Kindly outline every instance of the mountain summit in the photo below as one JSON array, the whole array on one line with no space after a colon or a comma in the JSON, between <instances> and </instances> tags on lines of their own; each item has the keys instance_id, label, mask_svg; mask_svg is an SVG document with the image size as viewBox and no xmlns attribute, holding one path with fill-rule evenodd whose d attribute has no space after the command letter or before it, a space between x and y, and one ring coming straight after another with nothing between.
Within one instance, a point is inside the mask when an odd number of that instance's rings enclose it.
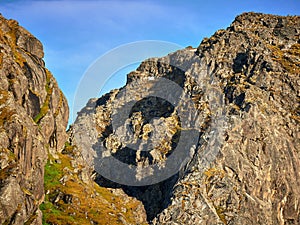
<instances>
[{"instance_id":1,"label":"mountain summit","mask_svg":"<svg viewBox=\"0 0 300 225\"><path fill-rule=\"evenodd\" d=\"M219 30L212 37L204 39L197 49L188 48L172 53L165 57L149 59L141 63L137 70L127 74L127 84L123 88L113 91L98 99L91 99L86 107L80 113L73 127L74 141L88 161L99 172L96 181L102 186L113 188L122 188L127 194L140 200L145 208L148 220L155 224L299 224L299 148L299 91L300 18L296 16L285 17L255 13L244 13L236 18L226 30ZM193 130L196 139L188 139L184 136L189 128L191 120L195 120ZM113 160L105 160L111 156L126 164L131 169L121 166ZM170 96L177 96L180 100L175 104ZM169 176L161 180L166 169ZM92 155L96 157L96 161L88 157ZM170 170L171 166L176 167L175 172ZM188 104L188 98L194 104ZM156 140L150 143L149 139Z\"/></svg>"}]
</instances>

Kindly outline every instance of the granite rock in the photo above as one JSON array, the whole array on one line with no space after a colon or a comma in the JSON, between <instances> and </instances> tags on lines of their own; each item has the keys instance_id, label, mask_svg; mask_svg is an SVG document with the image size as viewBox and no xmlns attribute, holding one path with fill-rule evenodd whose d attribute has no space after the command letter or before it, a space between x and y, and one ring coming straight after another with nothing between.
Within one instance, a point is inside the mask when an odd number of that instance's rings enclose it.
<instances>
[{"instance_id":1,"label":"granite rock","mask_svg":"<svg viewBox=\"0 0 300 225\"><path fill-rule=\"evenodd\" d=\"M122 89L114 90L98 99L93 99L79 114L74 126L74 135L76 143L86 157L91 167L97 167L93 158L100 153L105 157L113 157L135 169L136 182L145 179L152 173L143 169L155 164L163 170L185 130L190 128L188 122L195 120L193 130L198 135L194 143L185 142L190 147L184 150L187 157L175 174L171 173L168 179L137 187L115 181L123 178L114 166L107 164L114 179L107 179L100 170L96 180L100 185L112 188L121 188L129 195L141 200L144 205L149 223L158 224L300 224L299 188L300 162L299 124L300 108L299 104L300 20L298 16L279 16L256 13L244 13L236 18L227 29L218 31L209 38L205 38L197 48L188 48L172 53L165 57L149 59L142 62L138 69L127 75L127 83ZM168 94L169 88L162 85L160 77L178 85L179 93L173 90ZM157 146L145 153L143 143L148 141L153 136L161 145L155 143L151 146ZM187 110L184 119L180 118L176 112ZM176 105L172 104L172 96L180 97ZM121 97L125 90L127 96L134 104ZM134 148L126 147L134 142ZM192 100L192 106L186 103ZM130 111L124 110L129 105ZM128 114L124 119L124 111ZM158 84L152 80L159 80Z\"/></svg>"},{"instance_id":2,"label":"granite rock","mask_svg":"<svg viewBox=\"0 0 300 225\"><path fill-rule=\"evenodd\" d=\"M0 223L9 224L42 224L42 219L39 207L44 197L44 169L48 156L48 152L55 154L61 151L67 138L66 129L68 121L68 106L65 97L59 88L55 79L45 67L43 59L44 54L42 44L35 37L13 20L7 20L0 15L0 75L1 79L0 86Z\"/></svg>"}]
</instances>

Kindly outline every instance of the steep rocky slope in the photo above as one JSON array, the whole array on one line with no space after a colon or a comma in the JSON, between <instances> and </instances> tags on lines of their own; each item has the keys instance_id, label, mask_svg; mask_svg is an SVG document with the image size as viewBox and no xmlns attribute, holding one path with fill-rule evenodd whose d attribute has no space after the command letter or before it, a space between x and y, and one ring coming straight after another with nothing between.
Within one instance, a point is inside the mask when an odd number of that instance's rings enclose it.
<instances>
[{"instance_id":1,"label":"steep rocky slope","mask_svg":"<svg viewBox=\"0 0 300 225\"><path fill-rule=\"evenodd\" d=\"M178 51L162 58L149 59L142 63L139 68L128 75L126 86L118 90L114 90L99 99L91 99L86 107L79 114L72 131L72 142L75 143L90 166L95 168L98 172L96 181L102 186L113 188L121 188L129 195L135 197L144 203L149 223L159 224L300 224L300 179L300 137L299 132L300 108L299 104L300 44L300 17L296 16L285 17L253 13L246 13L237 17L233 23L225 30L219 30L211 38L205 38L197 49L189 48ZM178 160L183 160L175 167L177 171L168 171L169 179L160 180L155 174L161 174ZM182 146L181 156L169 161L177 146ZM189 130L198 138L189 140L185 135ZM117 159L129 166L120 167L112 158ZM172 85L164 86L165 78L170 81L165 84L175 83L176 88L172 90ZM189 111L180 118L179 112ZM153 146L149 151L145 146ZM185 144L180 143L183 137ZM149 144L151 138L155 140ZM123 171L130 171L128 175ZM180 99L174 100L174 96Z\"/></svg>"},{"instance_id":2,"label":"steep rocky slope","mask_svg":"<svg viewBox=\"0 0 300 225\"><path fill-rule=\"evenodd\" d=\"M69 143L69 134L66 133L69 111L65 97L59 88L54 78L46 68L43 59L44 54L42 44L14 20L7 20L0 15L0 129L0 224L105 224L143 224L146 220L143 205L138 201L128 196L121 190L111 190L99 187L92 179L92 170L86 164L77 148Z\"/></svg>"},{"instance_id":3,"label":"steep rocky slope","mask_svg":"<svg viewBox=\"0 0 300 225\"><path fill-rule=\"evenodd\" d=\"M155 220L156 224L300 224L299 185L300 142L299 135L300 110L299 106L300 44L300 17L285 17L248 13L237 17L229 28L217 32L209 39L204 40L198 48L196 53L209 69L208 75L218 84L219 90L224 93L227 127L224 131L225 140L220 147L217 159L199 173L201 166L196 162L201 162L201 154L195 154L195 166L175 185L171 203Z\"/></svg>"},{"instance_id":4,"label":"steep rocky slope","mask_svg":"<svg viewBox=\"0 0 300 225\"><path fill-rule=\"evenodd\" d=\"M43 201L44 193L44 169L48 156L48 152L57 153L63 149L67 136L65 131L68 120L68 106L64 96L58 87L54 78L48 70L44 67L44 63L42 59L44 55L42 44L26 30L18 25L17 21L11 20L7 20L0 15L0 74L1 78L0 89L0 223L9 224L41 224L41 213L39 209L39 204Z\"/></svg>"}]
</instances>

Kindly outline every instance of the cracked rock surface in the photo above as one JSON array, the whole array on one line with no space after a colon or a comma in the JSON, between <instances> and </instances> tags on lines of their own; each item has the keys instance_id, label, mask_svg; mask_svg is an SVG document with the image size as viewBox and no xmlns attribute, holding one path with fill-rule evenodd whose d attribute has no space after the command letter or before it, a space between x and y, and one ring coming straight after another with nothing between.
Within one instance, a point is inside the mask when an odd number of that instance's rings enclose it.
<instances>
[{"instance_id":1,"label":"cracked rock surface","mask_svg":"<svg viewBox=\"0 0 300 225\"><path fill-rule=\"evenodd\" d=\"M157 224L300 224L299 184L300 166L299 120L300 112L299 102L300 46L300 18L296 16L278 16L255 13L244 13L236 18L227 29L217 31L212 37L204 39L197 49L188 48L172 53L165 57L150 59L142 62L138 69L127 75L127 84L121 89L112 91L99 99L90 100L87 108L83 109L74 125L76 135L87 133L79 128L79 124L89 124L91 133L89 141L94 143L93 147L89 144L82 149L83 154L87 156L96 155L98 150L105 152L105 157L112 156L136 168L136 180L142 180L150 174L142 170L152 164L160 164L162 169L178 143L183 132L187 126L185 121L195 119L198 138L194 145L187 149L188 161L166 180L146 186L137 187L110 181L101 176L101 170L96 180L100 185L123 189L127 194L141 200L144 205L149 223ZM182 94L170 93L182 98L183 94L193 101L196 114L187 113L184 119L180 119L176 113L183 108L190 110L183 100L173 107L167 100L156 97L144 97L145 93L154 96L158 91L152 81L158 78L165 78L177 84L181 88ZM127 97L138 103L133 104L123 124L114 123L115 108L120 111L128 103L118 94L126 89ZM151 151L143 151L143 143L154 137L160 140ZM128 148L128 139L133 140L135 148ZM87 142L78 142L78 146L84 146ZM94 167L93 157L88 162ZM167 137L159 138L163 132ZM111 173L117 175L112 166Z\"/></svg>"},{"instance_id":2,"label":"cracked rock surface","mask_svg":"<svg viewBox=\"0 0 300 225\"><path fill-rule=\"evenodd\" d=\"M42 215L39 206L44 198L44 169L48 156L48 152L55 154L62 151L67 138L66 129L68 121L68 107L67 102L63 94L59 88L55 79L45 67L43 59L44 54L42 44L35 37L13 20L7 20L0 15L0 124L0 224L42 224Z\"/></svg>"}]
</instances>

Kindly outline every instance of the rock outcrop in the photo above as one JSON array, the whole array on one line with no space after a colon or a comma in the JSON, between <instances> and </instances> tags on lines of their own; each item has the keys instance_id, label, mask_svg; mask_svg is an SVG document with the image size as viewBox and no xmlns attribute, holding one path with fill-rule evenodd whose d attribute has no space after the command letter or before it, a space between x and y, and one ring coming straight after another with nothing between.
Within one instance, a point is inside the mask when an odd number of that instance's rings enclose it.
<instances>
[{"instance_id":1,"label":"rock outcrop","mask_svg":"<svg viewBox=\"0 0 300 225\"><path fill-rule=\"evenodd\" d=\"M26 30L20 26L13 20L7 20L0 15L0 101L0 224L42 224L41 212L39 206L44 198L44 169L49 153L55 154L61 152L65 144L67 138L66 129L69 114L67 102L57 83L52 75L45 67L43 59L44 54L42 44Z\"/></svg>"},{"instance_id":2,"label":"rock outcrop","mask_svg":"<svg viewBox=\"0 0 300 225\"><path fill-rule=\"evenodd\" d=\"M136 71L128 74L126 86L118 90L114 90L99 99L92 99L79 115L73 127L74 141L91 167L95 167L99 173L96 180L102 186L113 188L122 188L128 195L136 197L144 203L149 223L158 224L300 224L300 180L300 140L299 136L300 108L299 104L300 91L299 87L300 61L300 16L278 16L253 13L244 13L236 18L234 22L225 30L219 30L211 38L205 38L197 49L187 48L160 58L145 60ZM168 179L162 180L156 179L154 171L159 174L171 164L168 160L172 155L187 130L192 130L198 138L187 141L182 158L173 159L185 159L177 168L177 173L170 172ZM133 176L132 180L111 162L115 161L97 163L101 157L105 159L113 157L126 164ZM177 90L161 85L166 80L176 84ZM189 111L181 119L178 111ZM150 177L154 179L152 183L143 182ZM172 96L179 97L178 101L172 102ZM145 151L145 146L152 146L152 149ZM147 169L152 165L156 165L153 170ZM190 99L193 104L187 104ZM148 142L154 137L154 142Z\"/></svg>"},{"instance_id":3,"label":"rock outcrop","mask_svg":"<svg viewBox=\"0 0 300 225\"><path fill-rule=\"evenodd\" d=\"M154 224L296 224L300 224L299 183L300 143L299 134L300 110L299 106L300 44L300 17L294 16L285 17L251 13L246 13L237 17L228 29L216 32L211 38L203 40L196 52L200 59L209 69L208 77L217 84L219 91L223 93L225 102L224 106L227 126L224 130L224 140L215 161L201 169L201 154L194 154L195 164L175 185L169 206L155 218ZM201 152L202 146L199 146Z\"/></svg>"}]
</instances>

